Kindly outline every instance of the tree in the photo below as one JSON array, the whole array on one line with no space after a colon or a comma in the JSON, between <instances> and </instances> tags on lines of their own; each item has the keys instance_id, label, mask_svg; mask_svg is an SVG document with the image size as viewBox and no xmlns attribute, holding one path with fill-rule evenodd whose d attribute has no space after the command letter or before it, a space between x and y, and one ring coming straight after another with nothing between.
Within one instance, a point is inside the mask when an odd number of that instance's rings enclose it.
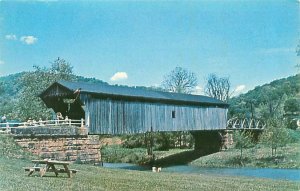
<instances>
[{"instance_id":1,"label":"tree","mask_svg":"<svg viewBox=\"0 0 300 191\"><path fill-rule=\"evenodd\" d=\"M240 159L242 160L243 149L248 148L249 148L254 145L253 144L251 138L252 136L250 132L244 131L235 131L233 135L234 136L233 139L234 137L235 147L239 149L240 149Z\"/></svg>"},{"instance_id":2,"label":"tree","mask_svg":"<svg viewBox=\"0 0 300 191\"><path fill-rule=\"evenodd\" d=\"M228 77L219 77L215 74L210 74L207 79L207 82L205 88L205 94L211 97L227 102L230 96L230 89L231 85Z\"/></svg>"},{"instance_id":3,"label":"tree","mask_svg":"<svg viewBox=\"0 0 300 191\"><path fill-rule=\"evenodd\" d=\"M162 83L162 87L166 90L171 91L169 92L184 93L191 93L197 85L197 79L195 73L189 71L185 69L180 67L176 67L176 68L169 73L169 74L164 77L164 81Z\"/></svg>"},{"instance_id":4,"label":"tree","mask_svg":"<svg viewBox=\"0 0 300 191\"><path fill-rule=\"evenodd\" d=\"M289 98L291 99L287 99L284 104L284 115L286 122L287 127L291 129L297 129L297 121L300 117L300 99L294 98Z\"/></svg>"},{"instance_id":5,"label":"tree","mask_svg":"<svg viewBox=\"0 0 300 191\"><path fill-rule=\"evenodd\" d=\"M272 118L267 121L267 126L264 131L261 135L260 137L260 141L261 143L270 147L271 147L272 152L272 156L273 158L276 154L277 148L285 146L286 144L290 142L290 137L288 132L284 125L283 121L275 118Z\"/></svg>"},{"instance_id":6,"label":"tree","mask_svg":"<svg viewBox=\"0 0 300 191\"><path fill-rule=\"evenodd\" d=\"M4 86L3 82L0 82L0 95L4 93Z\"/></svg>"},{"instance_id":7,"label":"tree","mask_svg":"<svg viewBox=\"0 0 300 191\"><path fill-rule=\"evenodd\" d=\"M290 113L299 112L300 110L300 99L293 98L289 98L291 99L286 100L284 104L284 109L285 113L287 113L292 112Z\"/></svg>"},{"instance_id":8,"label":"tree","mask_svg":"<svg viewBox=\"0 0 300 191\"><path fill-rule=\"evenodd\" d=\"M42 68L38 66L34 66L34 71L24 74L21 78L19 82L22 88L19 92L19 98L18 102L15 107L17 107L15 117L21 120L26 120L29 118L49 118L51 115L51 110L47 109L43 101L37 96L50 85L56 81L63 80L71 80L75 77L72 73L72 68L69 63L68 63L63 59L58 58L52 63L51 68Z\"/></svg>"},{"instance_id":9,"label":"tree","mask_svg":"<svg viewBox=\"0 0 300 191\"><path fill-rule=\"evenodd\" d=\"M58 57L55 61L51 63L51 67L50 70L49 70L52 75L52 77L55 77L55 80L64 80L68 81L69 80L73 80L74 78L73 71L73 67L65 60Z\"/></svg>"},{"instance_id":10,"label":"tree","mask_svg":"<svg viewBox=\"0 0 300 191\"><path fill-rule=\"evenodd\" d=\"M258 97L261 101L259 109L260 109L261 117L265 118L265 119L277 117L282 117L283 115L283 105L286 99L287 99L287 95L285 93L284 88L281 88L281 89L271 86L268 85L263 87L261 92L259 96L258 94Z\"/></svg>"},{"instance_id":11,"label":"tree","mask_svg":"<svg viewBox=\"0 0 300 191\"><path fill-rule=\"evenodd\" d=\"M169 74L164 77L164 81L162 83L162 87L166 90L171 92L182 93L192 93L197 85L198 81L196 76L194 72L188 71L188 70L181 67L176 67L176 68L169 73ZM182 137L185 137L189 135L186 135L182 132L173 132L169 134L171 135L169 136L164 136L164 134L161 135L164 137L160 137L164 140L164 147L170 146L169 143L174 142L178 141L181 148L182 141Z\"/></svg>"}]
</instances>

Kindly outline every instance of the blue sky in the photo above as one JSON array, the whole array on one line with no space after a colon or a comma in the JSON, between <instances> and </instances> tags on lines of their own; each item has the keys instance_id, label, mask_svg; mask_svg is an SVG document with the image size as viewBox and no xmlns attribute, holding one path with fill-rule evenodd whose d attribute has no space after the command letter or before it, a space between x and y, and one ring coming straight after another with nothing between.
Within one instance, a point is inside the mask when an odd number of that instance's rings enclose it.
<instances>
[{"instance_id":1,"label":"blue sky","mask_svg":"<svg viewBox=\"0 0 300 191\"><path fill-rule=\"evenodd\" d=\"M50 66L50 62L59 57L66 59L74 68L74 73L87 77L94 77L108 82L112 84L118 83L132 86L152 86L161 84L164 76L177 66L183 67L196 73L199 80L199 90L205 85L205 77L211 73L215 73L220 76L229 76L233 87L243 92L273 80L296 74L296 70L294 66L299 60L294 52L300 36L300 3L296 0L252 1L239 1L235 0L223 1L60 1L41 1L0 1L0 77L17 72L33 70L32 65Z\"/></svg>"}]
</instances>

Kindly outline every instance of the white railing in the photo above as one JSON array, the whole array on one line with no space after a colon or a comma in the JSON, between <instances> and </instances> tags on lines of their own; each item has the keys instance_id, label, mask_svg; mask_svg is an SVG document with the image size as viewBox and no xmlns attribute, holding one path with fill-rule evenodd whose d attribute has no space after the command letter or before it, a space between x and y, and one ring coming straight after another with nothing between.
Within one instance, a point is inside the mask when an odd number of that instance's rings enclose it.
<instances>
[{"instance_id":1,"label":"white railing","mask_svg":"<svg viewBox=\"0 0 300 191\"><path fill-rule=\"evenodd\" d=\"M18 122L20 123L14 122L10 122L0 123L0 133L8 133L10 132L12 127L17 128L37 127L43 127L48 126L46 127L53 126L78 126L83 127L85 126L85 122L84 119L79 120L71 119L62 119L60 120L48 120L44 121L40 120L41 121L30 120L26 122Z\"/></svg>"}]
</instances>

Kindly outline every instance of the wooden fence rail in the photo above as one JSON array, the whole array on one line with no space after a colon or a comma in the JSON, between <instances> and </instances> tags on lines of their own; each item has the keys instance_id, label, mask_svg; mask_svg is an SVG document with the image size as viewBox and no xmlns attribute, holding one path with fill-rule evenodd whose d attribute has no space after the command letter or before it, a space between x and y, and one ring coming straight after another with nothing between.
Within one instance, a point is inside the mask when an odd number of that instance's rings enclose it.
<instances>
[{"instance_id":1,"label":"wooden fence rail","mask_svg":"<svg viewBox=\"0 0 300 191\"><path fill-rule=\"evenodd\" d=\"M78 126L83 127L85 126L85 122L84 119L78 120L70 119L67 119L63 120L49 120L41 121L43 120L37 121L33 120L29 120L26 122L10 122L0 123L0 133L10 133L12 127L18 127L22 128L33 127L41 127L48 126L46 127L52 126L56 126L54 127L61 126Z\"/></svg>"}]
</instances>

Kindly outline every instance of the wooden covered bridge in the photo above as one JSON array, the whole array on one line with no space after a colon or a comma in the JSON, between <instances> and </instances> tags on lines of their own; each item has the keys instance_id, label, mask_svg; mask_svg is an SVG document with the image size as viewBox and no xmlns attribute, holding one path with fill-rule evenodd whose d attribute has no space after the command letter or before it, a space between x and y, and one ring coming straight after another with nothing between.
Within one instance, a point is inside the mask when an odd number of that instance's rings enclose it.
<instances>
[{"instance_id":1,"label":"wooden covered bridge","mask_svg":"<svg viewBox=\"0 0 300 191\"><path fill-rule=\"evenodd\" d=\"M227 122L227 118L228 104L216 99L207 96L173 93L147 90L139 88L134 88L119 86L114 86L103 84L94 84L79 82L72 82L60 81L53 84L40 94L41 98L49 108L51 108L56 112L61 112L63 116L67 116L73 119L80 119L84 117L89 134L110 134L114 135L121 134L133 134L151 132L156 132L189 131L195 136L196 148L202 148L217 150L220 146L220 136L217 131L226 130Z\"/></svg>"}]
</instances>

